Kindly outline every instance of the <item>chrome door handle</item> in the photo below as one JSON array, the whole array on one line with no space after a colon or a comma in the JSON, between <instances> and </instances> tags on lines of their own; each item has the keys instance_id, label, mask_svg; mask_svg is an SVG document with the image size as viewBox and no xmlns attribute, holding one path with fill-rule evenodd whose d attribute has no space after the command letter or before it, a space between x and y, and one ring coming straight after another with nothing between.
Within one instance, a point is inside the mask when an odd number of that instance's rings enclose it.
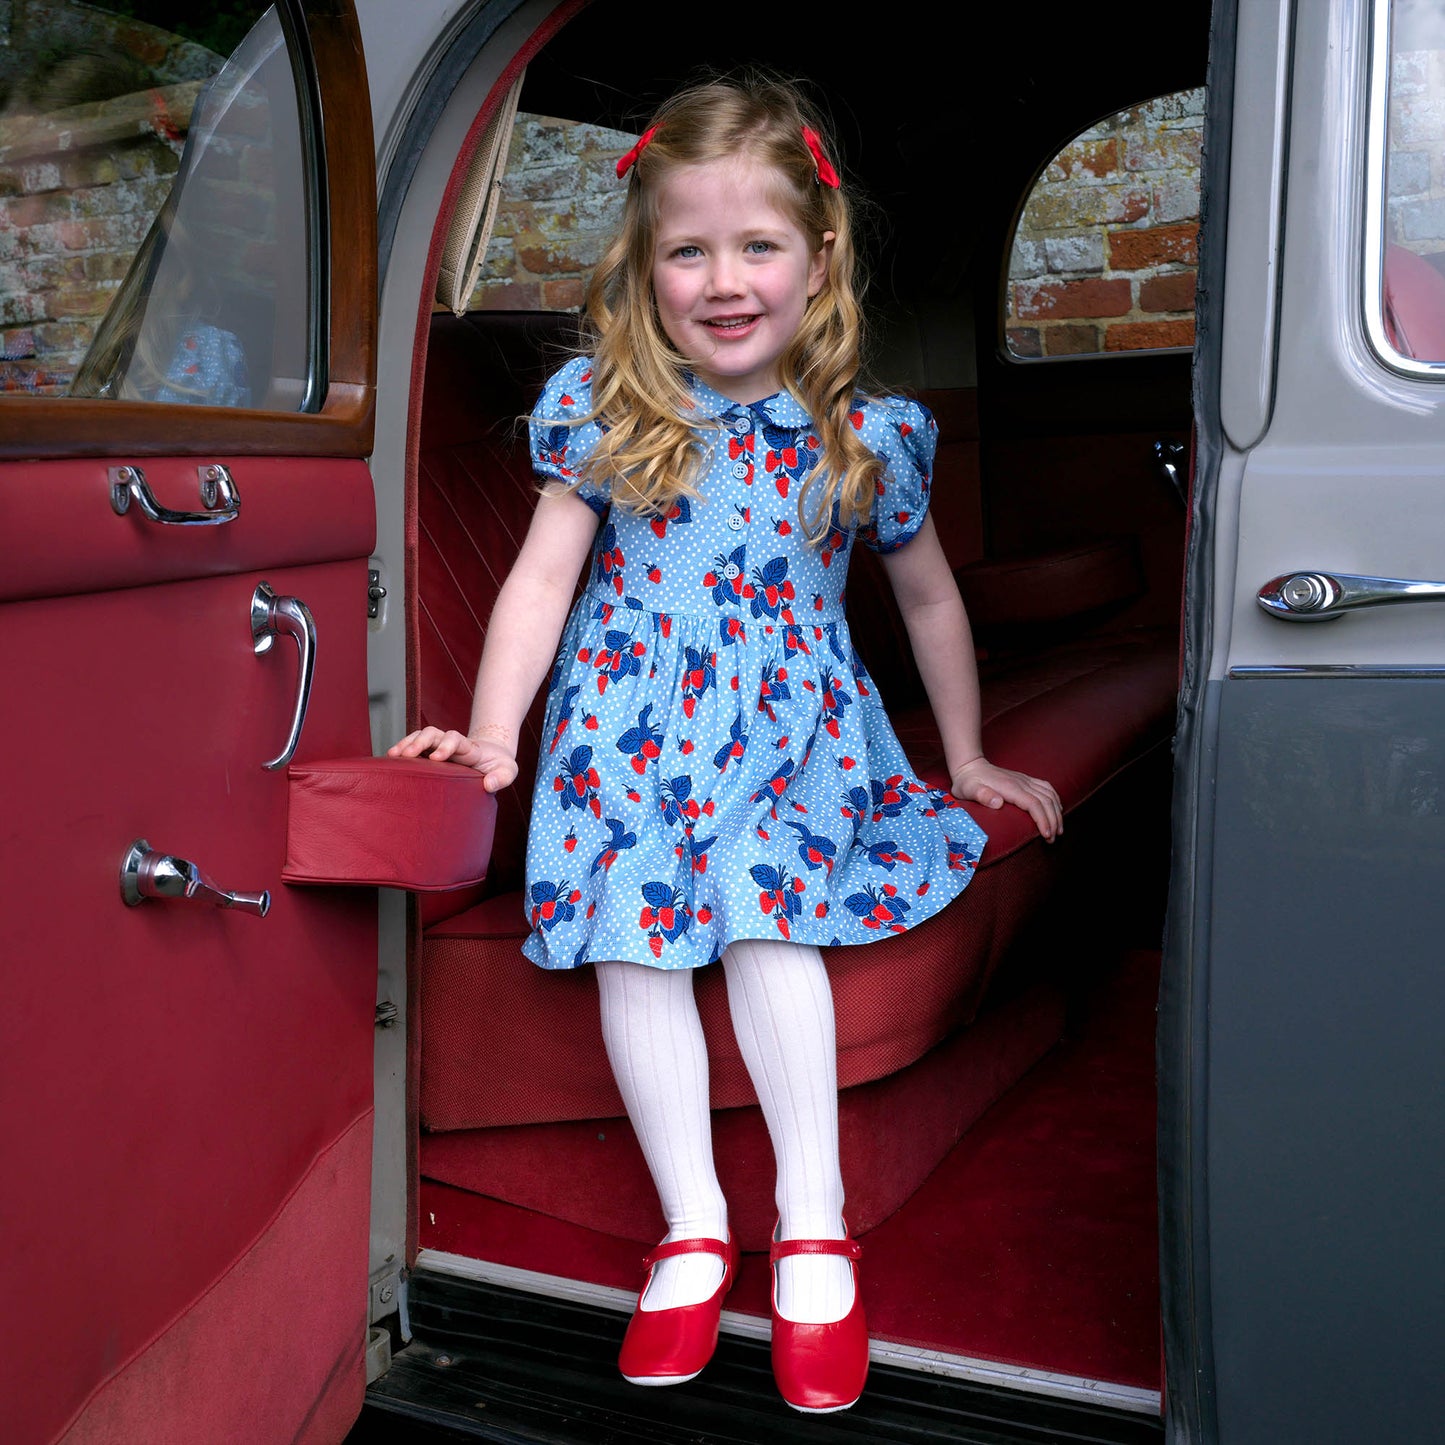
<instances>
[{"instance_id":1,"label":"chrome door handle","mask_svg":"<svg viewBox=\"0 0 1445 1445\"><path fill-rule=\"evenodd\" d=\"M154 851L143 837L133 843L122 860L121 885L123 901L132 908L148 898L167 900L191 900L264 918L270 907L269 890L252 893L223 890L212 883L194 862Z\"/></svg>"},{"instance_id":2,"label":"chrome door handle","mask_svg":"<svg viewBox=\"0 0 1445 1445\"><path fill-rule=\"evenodd\" d=\"M1257 594L1258 605L1268 614L1289 621L1311 622L1332 620L1351 610L1416 601L1445 601L1445 582L1422 581L1308 571L1283 574L1266 583Z\"/></svg>"},{"instance_id":3,"label":"chrome door handle","mask_svg":"<svg viewBox=\"0 0 1445 1445\"><path fill-rule=\"evenodd\" d=\"M112 507L117 515L125 515L134 499L144 517L157 524L183 526L208 526L224 524L236 519L240 508L239 494L228 468L219 464L207 464L197 467L203 511L179 511L161 506L151 492L140 468L128 465L108 468Z\"/></svg>"},{"instance_id":4,"label":"chrome door handle","mask_svg":"<svg viewBox=\"0 0 1445 1445\"><path fill-rule=\"evenodd\" d=\"M278 596L266 581L261 581L256 588L251 601L251 627L255 653L259 655L269 651L278 633L285 633L295 639L299 652L298 690L295 709L288 737L280 755L262 765L269 770L279 769L289 762L297 746L305 720L312 685L316 646L316 630L313 616L305 604L294 596Z\"/></svg>"}]
</instances>

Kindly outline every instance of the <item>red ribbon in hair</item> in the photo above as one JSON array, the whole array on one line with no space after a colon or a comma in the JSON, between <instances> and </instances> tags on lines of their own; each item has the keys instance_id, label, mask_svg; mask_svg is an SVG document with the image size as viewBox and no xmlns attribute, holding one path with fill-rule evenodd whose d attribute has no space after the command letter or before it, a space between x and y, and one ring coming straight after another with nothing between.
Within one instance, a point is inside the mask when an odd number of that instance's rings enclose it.
<instances>
[{"instance_id":1,"label":"red ribbon in hair","mask_svg":"<svg viewBox=\"0 0 1445 1445\"><path fill-rule=\"evenodd\" d=\"M840 178L823 151L822 142L818 134L805 124L802 128L802 136L815 161L816 175L819 182L835 189L840 188ZM658 127L654 125L643 132L633 147L617 161L616 172L619 179L625 177L657 132Z\"/></svg>"},{"instance_id":2,"label":"red ribbon in hair","mask_svg":"<svg viewBox=\"0 0 1445 1445\"><path fill-rule=\"evenodd\" d=\"M836 171L824 153L821 140L818 134L805 124L802 128L803 138L815 161L817 178L819 182L836 189L840 187L840 179Z\"/></svg>"},{"instance_id":3,"label":"red ribbon in hair","mask_svg":"<svg viewBox=\"0 0 1445 1445\"><path fill-rule=\"evenodd\" d=\"M638 159L642 151L654 137L658 127L652 126L642 133L635 145L617 161L616 172L618 179L623 178Z\"/></svg>"}]
</instances>

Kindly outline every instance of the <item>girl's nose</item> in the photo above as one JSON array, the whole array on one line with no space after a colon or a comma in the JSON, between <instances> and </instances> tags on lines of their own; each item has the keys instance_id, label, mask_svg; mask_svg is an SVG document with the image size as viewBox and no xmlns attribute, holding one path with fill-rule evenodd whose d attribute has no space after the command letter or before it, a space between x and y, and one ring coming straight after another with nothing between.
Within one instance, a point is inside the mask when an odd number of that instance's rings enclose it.
<instances>
[{"instance_id":1,"label":"girl's nose","mask_svg":"<svg viewBox=\"0 0 1445 1445\"><path fill-rule=\"evenodd\" d=\"M708 271L708 293L711 298L722 298L740 295L746 290L742 280L741 268L735 259L728 257L717 257Z\"/></svg>"}]
</instances>

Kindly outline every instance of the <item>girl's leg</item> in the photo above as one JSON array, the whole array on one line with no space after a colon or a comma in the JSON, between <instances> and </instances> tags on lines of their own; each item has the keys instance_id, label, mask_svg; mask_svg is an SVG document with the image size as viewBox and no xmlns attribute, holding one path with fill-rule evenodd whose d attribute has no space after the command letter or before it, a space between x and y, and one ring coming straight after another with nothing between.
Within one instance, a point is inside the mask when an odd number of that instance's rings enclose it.
<instances>
[{"instance_id":1,"label":"girl's leg","mask_svg":"<svg viewBox=\"0 0 1445 1445\"><path fill-rule=\"evenodd\" d=\"M614 1074L658 1193L669 1229L667 1241L704 1237L727 1240L727 1206L716 1177L712 1153L707 1054L689 970L666 971L627 961L595 964L600 991L603 1038ZM647 1311L700 1303L716 1292L723 1278L724 1262L715 1255L692 1253L658 1262L638 1308Z\"/></svg>"},{"instance_id":2,"label":"girl's leg","mask_svg":"<svg viewBox=\"0 0 1445 1445\"><path fill-rule=\"evenodd\" d=\"M776 1197L780 1238L844 1239L842 1215L844 1193L839 1163L835 1027L831 989L819 950L778 940L751 940L732 943L723 956L731 1015L739 1047L757 1091L770 1134L778 1168ZM827 1323L847 1316L854 1299L851 1262L833 1255L784 1257L777 1265L778 1311L786 1319L801 1323Z\"/></svg>"}]
</instances>

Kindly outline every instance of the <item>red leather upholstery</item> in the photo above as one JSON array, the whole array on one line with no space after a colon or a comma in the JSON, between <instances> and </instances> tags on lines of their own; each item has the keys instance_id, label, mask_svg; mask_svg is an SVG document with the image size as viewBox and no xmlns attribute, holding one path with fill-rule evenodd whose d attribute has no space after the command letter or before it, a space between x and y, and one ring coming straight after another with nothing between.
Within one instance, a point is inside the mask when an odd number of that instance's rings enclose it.
<instances>
[{"instance_id":1,"label":"red leather upholstery","mask_svg":"<svg viewBox=\"0 0 1445 1445\"><path fill-rule=\"evenodd\" d=\"M396 887L416 891L443 891L481 882L486 876L493 839L497 803L475 771L431 762L375 757L358 757L289 765L287 855L281 878L290 884L348 884Z\"/></svg>"},{"instance_id":2,"label":"red leather upholstery","mask_svg":"<svg viewBox=\"0 0 1445 1445\"><path fill-rule=\"evenodd\" d=\"M1383 278L1385 327L1391 344L1403 355L1420 360L1437 361L1445 359L1445 277L1431 262L1402 246L1392 244L1386 247Z\"/></svg>"}]
</instances>

